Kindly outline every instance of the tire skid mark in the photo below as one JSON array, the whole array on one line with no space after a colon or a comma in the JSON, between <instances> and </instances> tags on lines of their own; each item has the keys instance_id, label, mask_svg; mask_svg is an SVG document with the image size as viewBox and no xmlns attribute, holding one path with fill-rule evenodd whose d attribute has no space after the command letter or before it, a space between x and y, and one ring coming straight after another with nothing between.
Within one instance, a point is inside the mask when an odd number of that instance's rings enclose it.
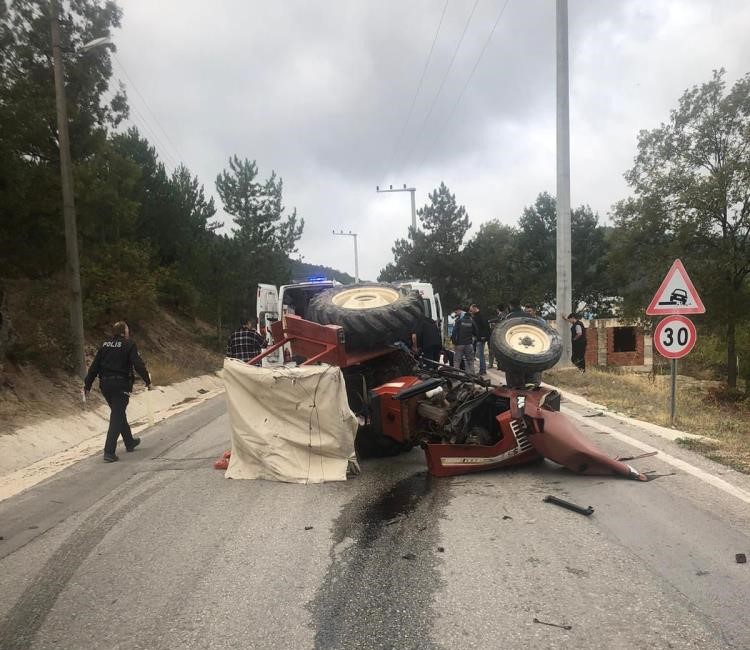
<instances>
[{"instance_id":1,"label":"tire skid mark","mask_svg":"<svg viewBox=\"0 0 750 650\"><path fill-rule=\"evenodd\" d=\"M315 648L329 650L359 648L431 649L435 647L430 638L433 594L443 585L439 569L440 560L436 553L438 545L438 523L450 498L450 483L433 479L423 472L402 478L380 495L373 495L374 485L362 485L357 496L343 508L334 524L330 566L326 576L314 599L308 606L316 629Z\"/></svg>"},{"instance_id":2,"label":"tire skid mark","mask_svg":"<svg viewBox=\"0 0 750 650\"><path fill-rule=\"evenodd\" d=\"M78 569L111 529L136 507L160 491L167 478L154 474L152 478L142 479L140 487L147 483L147 487L131 495L113 510L111 494L90 514L50 557L4 618L0 622L0 647L4 650L23 650L31 647L37 634L60 595Z\"/></svg>"}]
</instances>

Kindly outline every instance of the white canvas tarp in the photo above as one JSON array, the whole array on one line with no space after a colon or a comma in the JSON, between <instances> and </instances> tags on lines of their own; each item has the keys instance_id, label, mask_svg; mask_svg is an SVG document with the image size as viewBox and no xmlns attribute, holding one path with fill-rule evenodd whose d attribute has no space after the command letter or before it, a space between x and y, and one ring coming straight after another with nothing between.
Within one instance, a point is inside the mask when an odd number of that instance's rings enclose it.
<instances>
[{"instance_id":1,"label":"white canvas tarp","mask_svg":"<svg viewBox=\"0 0 750 650\"><path fill-rule=\"evenodd\" d=\"M225 477L236 479L262 479L301 483L318 483L328 481L345 480L349 459L354 457L354 439L358 424L348 405L343 375L338 367L326 365L271 368L259 368L234 359L225 359L223 374L232 433L232 453Z\"/></svg>"}]
</instances>

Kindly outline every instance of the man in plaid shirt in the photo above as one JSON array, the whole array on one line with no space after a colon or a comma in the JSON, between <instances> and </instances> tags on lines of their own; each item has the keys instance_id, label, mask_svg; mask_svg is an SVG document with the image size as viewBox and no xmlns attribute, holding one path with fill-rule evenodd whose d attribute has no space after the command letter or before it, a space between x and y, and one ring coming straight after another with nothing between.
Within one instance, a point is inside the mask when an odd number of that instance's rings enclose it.
<instances>
[{"instance_id":1,"label":"man in plaid shirt","mask_svg":"<svg viewBox=\"0 0 750 650\"><path fill-rule=\"evenodd\" d=\"M264 338L256 331L257 319L253 317L243 317L241 321L241 327L230 335L227 343L226 352L227 357L239 359L246 362L260 354L262 350L267 344ZM254 364L260 366L260 362Z\"/></svg>"}]
</instances>

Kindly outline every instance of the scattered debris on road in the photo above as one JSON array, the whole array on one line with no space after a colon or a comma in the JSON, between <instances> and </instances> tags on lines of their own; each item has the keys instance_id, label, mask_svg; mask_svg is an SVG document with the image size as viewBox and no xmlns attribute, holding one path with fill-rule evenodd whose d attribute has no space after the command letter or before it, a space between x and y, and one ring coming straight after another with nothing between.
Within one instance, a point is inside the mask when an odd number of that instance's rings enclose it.
<instances>
[{"instance_id":1,"label":"scattered debris on road","mask_svg":"<svg viewBox=\"0 0 750 650\"><path fill-rule=\"evenodd\" d=\"M735 555L736 564L737 563L743 564L747 562L747 558L745 553L739 553Z\"/></svg>"},{"instance_id":2,"label":"scattered debris on road","mask_svg":"<svg viewBox=\"0 0 750 650\"><path fill-rule=\"evenodd\" d=\"M312 530L313 528L313 526L305 526L304 529L306 531Z\"/></svg>"},{"instance_id":3,"label":"scattered debris on road","mask_svg":"<svg viewBox=\"0 0 750 650\"><path fill-rule=\"evenodd\" d=\"M547 495L543 500L545 502L552 503L578 513L582 514L589 517L594 511L593 507L589 506L585 508L576 504L567 501L551 495Z\"/></svg>"},{"instance_id":4,"label":"scattered debris on road","mask_svg":"<svg viewBox=\"0 0 750 650\"><path fill-rule=\"evenodd\" d=\"M441 546L439 546L438 548L437 546L437 551L441 553L445 552L445 548Z\"/></svg>"},{"instance_id":5,"label":"scattered debris on road","mask_svg":"<svg viewBox=\"0 0 750 650\"><path fill-rule=\"evenodd\" d=\"M416 555L414 553L410 552L402 556L403 559L410 560L414 560L416 559Z\"/></svg>"},{"instance_id":6,"label":"scattered debris on road","mask_svg":"<svg viewBox=\"0 0 750 650\"><path fill-rule=\"evenodd\" d=\"M512 517L508 515L505 515L501 518L504 520L512 520Z\"/></svg>"},{"instance_id":7,"label":"scattered debris on road","mask_svg":"<svg viewBox=\"0 0 750 650\"><path fill-rule=\"evenodd\" d=\"M535 617L534 617L532 622L536 623L568 630L572 629L572 625L565 625L548 622L542 621Z\"/></svg>"},{"instance_id":8,"label":"scattered debris on road","mask_svg":"<svg viewBox=\"0 0 750 650\"><path fill-rule=\"evenodd\" d=\"M625 457L617 457L616 460L623 461L628 461L650 457L657 455L659 451L654 451L650 452L646 452L642 454L633 456Z\"/></svg>"},{"instance_id":9,"label":"scattered debris on road","mask_svg":"<svg viewBox=\"0 0 750 650\"><path fill-rule=\"evenodd\" d=\"M586 414L584 414L583 417L603 417L604 413L601 411L597 411L592 413Z\"/></svg>"}]
</instances>

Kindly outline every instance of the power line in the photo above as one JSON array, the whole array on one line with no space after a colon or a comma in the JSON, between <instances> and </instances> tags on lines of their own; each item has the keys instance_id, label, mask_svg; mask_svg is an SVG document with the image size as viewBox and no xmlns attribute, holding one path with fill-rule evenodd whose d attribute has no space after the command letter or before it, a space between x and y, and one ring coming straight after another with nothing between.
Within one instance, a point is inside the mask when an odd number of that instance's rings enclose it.
<instances>
[{"instance_id":1,"label":"power line","mask_svg":"<svg viewBox=\"0 0 750 650\"><path fill-rule=\"evenodd\" d=\"M137 87L119 59L113 51L112 55L132 87L140 98L144 106L153 119L154 121L161 131L174 152L177 154L177 158L181 161L186 161L185 156L183 156L179 149L173 142L161 124L156 116L150 108L144 97Z\"/></svg>"},{"instance_id":2,"label":"power line","mask_svg":"<svg viewBox=\"0 0 750 650\"><path fill-rule=\"evenodd\" d=\"M423 84L432 56L443 22L449 2L449 0L446 0L437 28L435 32L429 52L425 63L415 92L405 120L394 143L393 150L387 167L387 171L391 169L396 157L401 139L412 116L415 105Z\"/></svg>"},{"instance_id":3,"label":"power line","mask_svg":"<svg viewBox=\"0 0 750 650\"><path fill-rule=\"evenodd\" d=\"M474 65L462 89L447 116L440 126L433 141L430 146L426 151L419 164L419 169L421 169L427 157L432 151L436 143L444 132L445 128L450 121L454 114L486 51L498 25L510 1L506 0L499 13Z\"/></svg>"},{"instance_id":4,"label":"power line","mask_svg":"<svg viewBox=\"0 0 750 650\"><path fill-rule=\"evenodd\" d=\"M431 115L441 94L446 81L452 68L465 36L478 4L480 0L475 0L474 4L465 25L460 38L457 44L448 67L443 77L437 92L423 121L404 161L402 166L404 168L410 159L412 154Z\"/></svg>"},{"instance_id":5,"label":"power line","mask_svg":"<svg viewBox=\"0 0 750 650\"><path fill-rule=\"evenodd\" d=\"M142 129L147 130L152 140L152 144L163 161L174 169L178 166L178 162L164 146L154 129L134 105L129 105L129 109L133 111L138 118L138 121Z\"/></svg>"}]
</instances>

